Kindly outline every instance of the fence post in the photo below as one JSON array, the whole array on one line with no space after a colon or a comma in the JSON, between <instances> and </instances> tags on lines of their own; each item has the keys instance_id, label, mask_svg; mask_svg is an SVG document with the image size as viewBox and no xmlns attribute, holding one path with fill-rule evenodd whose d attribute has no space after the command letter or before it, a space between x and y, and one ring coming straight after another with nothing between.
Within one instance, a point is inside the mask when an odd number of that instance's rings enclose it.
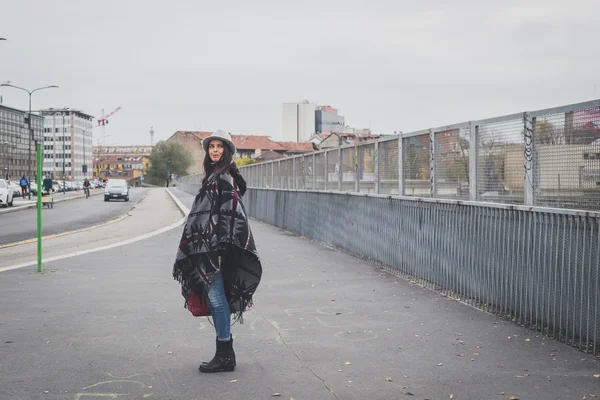
<instances>
[{"instance_id":1,"label":"fence post","mask_svg":"<svg viewBox=\"0 0 600 400\"><path fill-rule=\"evenodd\" d=\"M404 194L404 181L403 158L403 139L401 134L399 134L398 137L398 190L399 196L403 196Z\"/></svg>"},{"instance_id":2,"label":"fence post","mask_svg":"<svg viewBox=\"0 0 600 400\"><path fill-rule=\"evenodd\" d=\"M478 140L478 134L479 126L472 121L470 121L469 124L469 189L469 201L477 201L477 162Z\"/></svg>"},{"instance_id":3,"label":"fence post","mask_svg":"<svg viewBox=\"0 0 600 400\"><path fill-rule=\"evenodd\" d=\"M301 176L302 190L306 190L306 164L304 155L302 155L299 157L301 160Z\"/></svg>"},{"instance_id":4,"label":"fence post","mask_svg":"<svg viewBox=\"0 0 600 400\"><path fill-rule=\"evenodd\" d=\"M292 189L296 189L297 187L297 175L296 177L297 171L297 167L296 158L295 156L292 160L293 168L293 174L292 185Z\"/></svg>"},{"instance_id":5,"label":"fence post","mask_svg":"<svg viewBox=\"0 0 600 400\"><path fill-rule=\"evenodd\" d=\"M436 170L435 167L435 133L432 128L430 131L429 135L430 141L430 190L432 199L437 197L435 181L435 174Z\"/></svg>"},{"instance_id":6,"label":"fence post","mask_svg":"<svg viewBox=\"0 0 600 400\"><path fill-rule=\"evenodd\" d=\"M274 167L275 162L271 162L271 188L275 188L275 184Z\"/></svg>"},{"instance_id":7,"label":"fence post","mask_svg":"<svg viewBox=\"0 0 600 400\"><path fill-rule=\"evenodd\" d=\"M343 191L343 167L342 150L340 146L338 149L338 189L340 192Z\"/></svg>"},{"instance_id":8,"label":"fence post","mask_svg":"<svg viewBox=\"0 0 600 400\"><path fill-rule=\"evenodd\" d=\"M328 155L329 151L325 151L324 156L324 173L325 177L324 182L324 189L327 190L329 185L328 184Z\"/></svg>"},{"instance_id":9,"label":"fence post","mask_svg":"<svg viewBox=\"0 0 600 400\"><path fill-rule=\"evenodd\" d=\"M278 160L278 178L279 182L278 186L279 188L283 188L282 174L281 167L281 160Z\"/></svg>"},{"instance_id":10,"label":"fence post","mask_svg":"<svg viewBox=\"0 0 600 400\"><path fill-rule=\"evenodd\" d=\"M360 191L360 185L359 166L359 159L360 161L359 155L359 151L362 147L357 144L359 143L355 142L355 160L354 165L355 185L355 192L359 193Z\"/></svg>"},{"instance_id":11,"label":"fence post","mask_svg":"<svg viewBox=\"0 0 600 400\"><path fill-rule=\"evenodd\" d=\"M313 190L317 190L317 186L316 167L316 155L313 151L312 160L312 171L313 187L312 185Z\"/></svg>"},{"instance_id":12,"label":"fence post","mask_svg":"<svg viewBox=\"0 0 600 400\"><path fill-rule=\"evenodd\" d=\"M379 140L377 139L374 144L374 157L375 185L375 193L378 194L380 193L380 186L379 165Z\"/></svg>"},{"instance_id":13,"label":"fence post","mask_svg":"<svg viewBox=\"0 0 600 400\"><path fill-rule=\"evenodd\" d=\"M524 205L534 206L534 187L535 165L534 141L535 127L535 118L532 118L531 113L525 112L523 116L524 126L524 143L525 147L524 154Z\"/></svg>"}]
</instances>

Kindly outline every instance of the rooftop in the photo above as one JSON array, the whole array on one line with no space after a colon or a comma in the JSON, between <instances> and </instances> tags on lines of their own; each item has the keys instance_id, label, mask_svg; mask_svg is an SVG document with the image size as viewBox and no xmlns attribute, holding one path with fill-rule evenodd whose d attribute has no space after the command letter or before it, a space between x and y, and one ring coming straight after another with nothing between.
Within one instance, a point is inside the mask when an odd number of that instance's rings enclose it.
<instances>
[{"instance_id":1,"label":"rooftop","mask_svg":"<svg viewBox=\"0 0 600 400\"><path fill-rule=\"evenodd\" d=\"M68 108L58 108L60 109L51 108L45 109L39 110L39 113L44 116L63 115L63 113L67 113L69 115L74 114L80 118L90 120L94 119L95 117L80 110Z\"/></svg>"}]
</instances>

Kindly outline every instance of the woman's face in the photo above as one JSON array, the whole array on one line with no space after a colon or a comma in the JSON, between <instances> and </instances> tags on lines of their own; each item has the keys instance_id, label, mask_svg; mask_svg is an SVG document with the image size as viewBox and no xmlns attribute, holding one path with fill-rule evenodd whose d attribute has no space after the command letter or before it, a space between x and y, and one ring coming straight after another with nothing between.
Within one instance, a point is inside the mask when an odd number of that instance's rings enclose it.
<instances>
[{"instance_id":1,"label":"woman's face","mask_svg":"<svg viewBox=\"0 0 600 400\"><path fill-rule=\"evenodd\" d=\"M218 139L214 139L209 142L208 148L208 152L210 157L213 162L216 162L220 160L223 154L224 145L223 141L222 141Z\"/></svg>"}]
</instances>

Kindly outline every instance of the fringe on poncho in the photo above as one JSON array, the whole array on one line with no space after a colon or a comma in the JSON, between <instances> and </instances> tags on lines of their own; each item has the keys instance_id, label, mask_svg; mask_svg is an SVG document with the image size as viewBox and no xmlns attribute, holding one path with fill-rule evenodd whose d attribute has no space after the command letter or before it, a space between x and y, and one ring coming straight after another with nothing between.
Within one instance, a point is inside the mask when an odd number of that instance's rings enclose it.
<instances>
[{"instance_id":1,"label":"fringe on poncho","mask_svg":"<svg viewBox=\"0 0 600 400\"><path fill-rule=\"evenodd\" d=\"M208 292L214 276L220 269L224 280L225 293L229 303L231 313L241 320L243 312L252 305L252 298L262 276L262 268L246 212L235 181L230 174L224 173L217 176L211 176L201 188L194 201L185 225L173 269L173 276L181 285L186 309L188 296L191 290L208 302Z\"/></svg>"}]
</instances>

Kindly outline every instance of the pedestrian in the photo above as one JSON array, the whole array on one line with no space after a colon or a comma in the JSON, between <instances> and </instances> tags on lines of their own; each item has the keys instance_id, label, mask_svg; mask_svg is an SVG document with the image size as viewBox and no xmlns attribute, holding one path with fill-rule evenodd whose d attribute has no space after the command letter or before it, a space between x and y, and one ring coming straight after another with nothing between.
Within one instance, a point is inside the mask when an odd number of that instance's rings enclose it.
<instances>
[{"instance_id":1,"label":"pedestrian","mask_svg":"<svg viewBox=\"0 0 600 400\"><path fill-rule=\"evenodd\" d=\"M43 185L43 191L46 191L48 195L49 194L54 191L53 188L53 182L49 175L47 175L43 182L42 187Z\"/></svg>"},{"instance_id":2,"label":"pedestrian","mask_svg":"<svg viewBox=\"0 0 600 400\"><path fill-rule=\"evenodd\" d=\"M90 183L88 179L86 178L85 177L83 184L84 192L86 196L86 198L89 198L90 194Z\"/></svg>"},{"instance_id":3,"label":"pedestrian","mask_svg":"<svg viewBox=\"0 0 600 400\"><path fill-rule=\"evenodd\" d=\"M173 270L173 277L181 283L186 308L191 294L205 300L209 305L216 332L216 353L212 360L199 366L200 372L210 372L233 371L236 365L235 354L233 348L233 338L230 331L231 314L242 322L242 315L252 304L252 298L262 276L262 268L242 199L246 189L246 184L235 164L232 160L236 150L229 133L219 130L203 140L202 144L206 154L203 163L205 175L186 221Z\"/></svg>"},{"instance_id":4,"label":"pedestrian","mask_svg":"<svg viewBox=\"0 0 600 400\"><path fill-rule=\"evenodd\" d=\"M26 178L24 174L21 178L20 182L21 192L22 198L25 198L27 195L28 184L28 180Z\"/></svg>"}]
</instances>

